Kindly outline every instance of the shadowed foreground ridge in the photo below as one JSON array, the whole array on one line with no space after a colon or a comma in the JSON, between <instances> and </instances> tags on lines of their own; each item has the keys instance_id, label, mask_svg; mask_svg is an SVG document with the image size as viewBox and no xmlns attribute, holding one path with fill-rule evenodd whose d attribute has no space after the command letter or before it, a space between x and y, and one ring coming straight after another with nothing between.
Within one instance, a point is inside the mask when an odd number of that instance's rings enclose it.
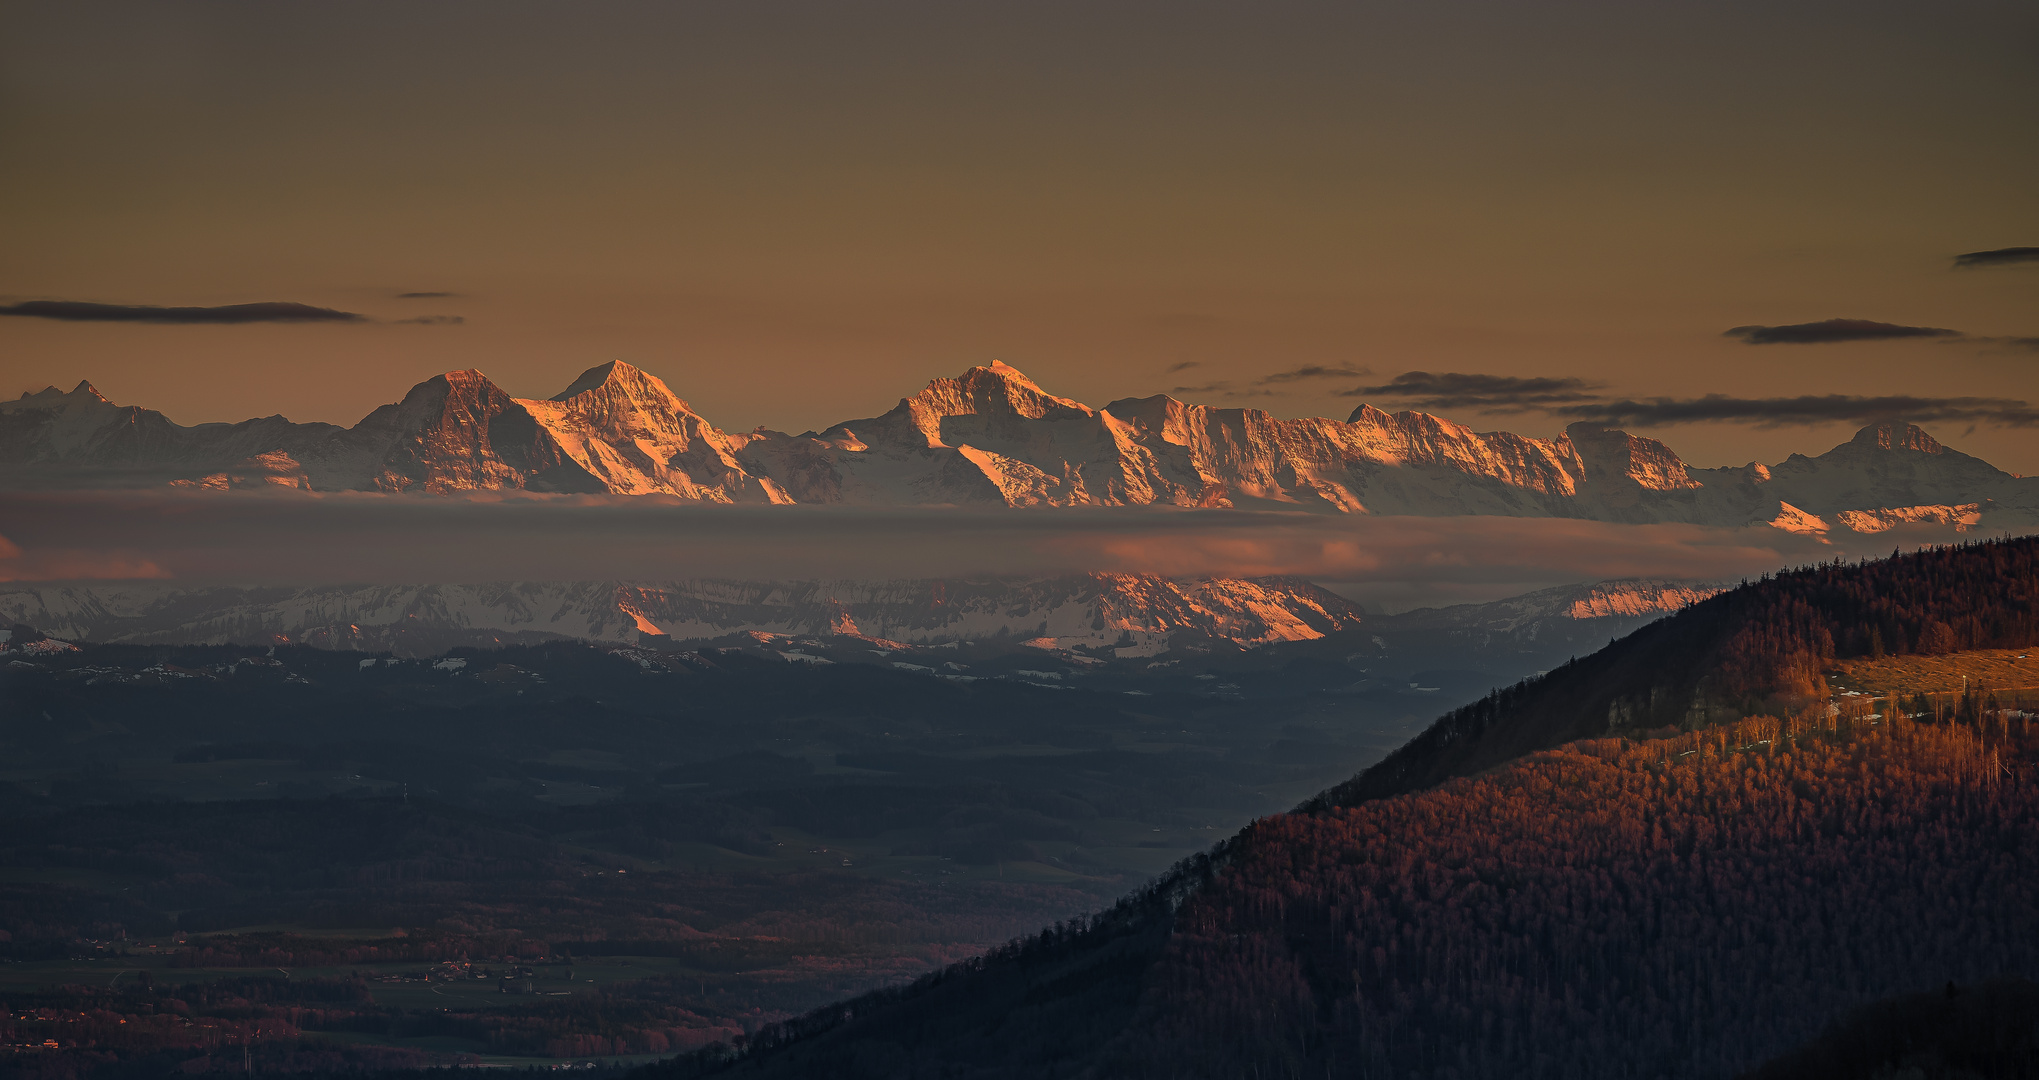
<instances>
[{"instance_id":1,"label":"shadowed foreground ridge","mask_svg":"<svg viewBox=\"0 0 2039 1080\"><path fill-rule=\"evenodd\" d=\"M1968 1080L1975 1077L2024 1078L2039 1076L2039 985L2024 979L1994 981L1974 988L1948 984L1944 989L1873 1003L1856 1009L1813 1042L1745 1075L1744 1080L1852 1080L1862 1077L1905 1077L1911 1080Z\"/></svg>"},{"instance_id":2,"label":"shadowed foreground ridge","mask_svg":"<svg viewBox=\"0 0 2039 1080\"><path fill-rule=\"evenodd\" d=\"M1828 709L1820 669L1833 658L1929 654L2039 644L2039 540L1965 544L1858 566L1821 566L1750 584L1644 629L1600 652L1453 714L1382 764L1291 814L1265 819L1091 922L1057 928L901 989L866 996L761 1032L746 1044L657 1064L645 1076L895 1077L1424 1075L1470 1077L1729 1076L1807 1042L1850 1007L1943 984L2031 974L2039 967L2039 739L2027 714L1983 693L1908 718L1871 713L1865 697Z\"/></svg>"}]
</instances>

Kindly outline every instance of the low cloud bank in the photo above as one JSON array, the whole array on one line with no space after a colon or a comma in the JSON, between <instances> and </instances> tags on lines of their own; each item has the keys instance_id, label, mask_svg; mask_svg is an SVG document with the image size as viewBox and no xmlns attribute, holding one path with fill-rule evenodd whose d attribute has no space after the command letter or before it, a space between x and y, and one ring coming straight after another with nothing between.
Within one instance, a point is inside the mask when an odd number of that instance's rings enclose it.
<instances>
[{"instance_id":1,"label":"low cloud bank","mask_svg":"<svg viewBox=\"0 0 2039 1080\"><path fill-rule=\"evenodd\" d=\"M763 579L958 577L983 574L1044 575L1092 571L1235 576L1296 575L1339 584L1361 595L1389 585L1403 606L1617 577L1733 579L1822 559L1883 553L1898 545L1954 539L1940 530L1881 534L1833 545L1763 527L1734 529L1500 517L1381 517L1150 508L1044 511L713 506L657 497L532 497L453 499L396 496L151 493L0 493L8 543L0 547L0 581L165 578L181 582L285 585L724 577Z\"/></svg>"}]
</instances>

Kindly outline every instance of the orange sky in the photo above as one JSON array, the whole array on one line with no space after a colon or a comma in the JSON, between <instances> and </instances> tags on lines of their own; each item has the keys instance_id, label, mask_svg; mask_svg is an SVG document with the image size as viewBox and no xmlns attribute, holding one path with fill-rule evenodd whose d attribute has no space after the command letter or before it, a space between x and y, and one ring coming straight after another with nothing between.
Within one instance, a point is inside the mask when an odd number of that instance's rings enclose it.
<instances>
[{"instance_id":1,"label":"orange sky","mask_svg":"<svg viewBox=\"0 0 2039 1080\"><path fill-rule=\"evenodd\" d=\"M1625 396L1881 394L2039 398L2039 350L1964 340L1751 347L1720 336L1727 327L1847 317L1961 330L1975 337L2039 337L2039 263L1956 272L1953 253L2039 243L2039 11L2026 4L820 4L132 4L14 9L0 50L0 304L38 298L184 306L294 300L379 319L360 325L163 326L0 318L0 391L92 380L110 396L190 423L272 413L348 424L439 370L479 366L515 395L550 396L591 364L622 357L663 377L720 426L798 430L880 412L933 377L1003 358L1057 393L1088 401L1252 380L1305 365L1369 368L1376 376L1280 384L1278 397L1186 390L1183 398L1343 417L1357 401L1334 393L1412 369L1587 378ZM1652 431L1701 466L1826 450L1853 429L1709 423ZM1949 443L2021 473L2039 473L2039 433L1928 423ZM1439 411L1475 426L1550 435L1562 419ZM461 315L462 325L400 325L420 315Z\"/></svg>"}]
</instances>

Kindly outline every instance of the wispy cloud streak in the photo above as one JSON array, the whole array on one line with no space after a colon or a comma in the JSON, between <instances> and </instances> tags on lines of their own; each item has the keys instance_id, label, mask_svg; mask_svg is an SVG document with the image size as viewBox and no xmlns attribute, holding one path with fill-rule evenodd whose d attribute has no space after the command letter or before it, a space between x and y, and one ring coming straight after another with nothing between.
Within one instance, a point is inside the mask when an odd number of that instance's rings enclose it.
<instances>
[{"instance_id":1,"label":"wispy cloud streak","mask_svg":"<svg viewBox=\"0 0 2039 1080\"><path fill-rule=\"evenodd\" d=\"M1596 383L1574 377L1522 377L1446 372L1409 371L1396 376L1387 383L1375 386L1362 386L1338 393L1344 397L1378 397L1400 399L1412 407L1438 409L1470 408L1490 412L1512 412L1545 409L1552 406L1597 400Z\"/></svg>"},{"instance_id":2,"label":"wispy cloud streak","mask_svg":"<svg viewBox=\"0 0 2039 1080\"><path fill-rule=\"evenodd\" d=\"M1339 378L1357 378L1373 374L1369 369L1344 366L1306 365L1297 368L1264 376L1256 380L1254 385L1262 386Z\"/></svg>"}]
</instances>

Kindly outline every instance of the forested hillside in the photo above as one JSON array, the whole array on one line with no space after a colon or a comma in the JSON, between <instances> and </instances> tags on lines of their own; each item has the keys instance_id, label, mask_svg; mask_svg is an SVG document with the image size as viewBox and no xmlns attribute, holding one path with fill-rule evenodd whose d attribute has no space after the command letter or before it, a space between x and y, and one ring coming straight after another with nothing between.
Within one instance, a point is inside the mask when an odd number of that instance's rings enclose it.
<instances>
[{"instance_id":1,"label":"forested hillside","mask_svg":"<svg viewBox=\"0 0 2039 1080\"><path fill-rule=\"evenodd\" d=\"M1865 564L1830 564L1777 575L1712 597L1609 644L1607 648L1452 712L1386 759L1311 803L1318 808L1413 791L1579 738L1689 729L1760 713L1794 709L1824 695L1821 670L1837 658L1922 654L2039 645L2039 540L2023 538L1930 549Z\"/></svg>"},{"instance_id":2,"label":"forested hillside","mask_svg":"<svg viewBox=\"0 0 2039 1080\"><path fill-rule=\"evenodd\" d=\"M1180 910L1165 958L1148 980L1146 1016L1111 1057L1112 1074L1160 1077L1335 1074L1515 1077L1721 1076L1734 1074L1816 1034L1837 1010L1903 989L2033 971L2039 964L2039 790L2033 786L2034 737L2028 721L1983 717L1980 724L1757 719L1668 740L1589 740L1429 792L1259 822L1233 851L1230 867Z\"/></svg>"},{"instance_id":3,"label":"forested hillside","mask_svg":"<svg viewBox=\"0 0 2039 1080\"><path fill-rule=\"evenodd\" d=\"M1727 1076L1810 1040L1850 1006L1947 982L2031 974L2039 964L2039 735L2013 695L1974 690L1953 703L1906 696L1828 699L1823 668L1836 658L1950 653L2039 643L2039 542L2023 538L1941 549L1860 566L1825 565L1752 583L1636 633L1604 651L1451 714L1391 759L1290 814L1265 819L1096 919L1057 928L899 991L880 992L761 1032L739 1047L671 1060L658 1074L809 1077L1234 1076Z\"/></svg>"}]
</instances>

